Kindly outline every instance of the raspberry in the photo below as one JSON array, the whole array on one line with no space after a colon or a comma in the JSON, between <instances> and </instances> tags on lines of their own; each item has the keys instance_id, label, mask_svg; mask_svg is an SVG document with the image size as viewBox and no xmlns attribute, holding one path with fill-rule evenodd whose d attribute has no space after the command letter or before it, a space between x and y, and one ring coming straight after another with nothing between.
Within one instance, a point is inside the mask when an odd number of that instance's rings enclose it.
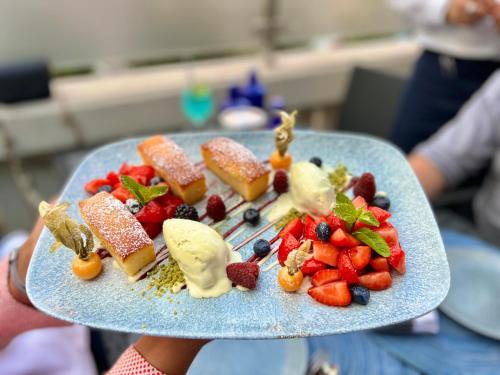
<instances>
[{"instance_id":1,"label":"raspberry","mask_svg":"<svg viewBox=\"0 0 500 375\"><path fill-rule=\"evenodd\" d=\"M363 173L354 186L353 189L354 196L360 196L364 198L366 202L371 203L374 197L376 190L375 180L374 176L370 173Z\"/></svg>"},{"instance_id":2,"label":"raspberry","mask_svg":"<svg viewBox=\"0 0 500 375\"><path fill-rule=\"evenodd\" d=\"M186 219L196 221L200 220L199 219L198 213L197 211L194 207L184 203L177 207L174 216L174 218Z\"/></svg>"},{"instance_id":3,"label":"raspberry","mask_svg":"<svg viewBox=\"0 0 500 375\"><path fill-rule=\"evenodd\" d=\"M283 170L277 170L275 174L273 182L273 185L275 192L279 194L284 193L288 191L288 178L287 173Z\"/></svg>"},{"instance_id":4,"label":"raspberry","mask_svg":"<svg viewBox=\"0 0 500 375\"><path fill-rule=\"evenodd\" d=\"M250 262L242 262L238 263L234 263L227 265L226 270L227 276L234 284L242 286L249 289L255 289L257 280L259 275L259 268L258 264Z\"/></svg>"},{"instance_id":5,"label":"raspberry","mask_svg":"<svg viewBox=\"0 0 500 375\"><path fill-rule=\"evenodd\" d=\"M219 221L225 218L226 214L226 208L224 203L220 196L216 195L212 195L208 198L207 202L207 206L206 209L207 215L215 221Z\"/></svg>"}]
</instances>

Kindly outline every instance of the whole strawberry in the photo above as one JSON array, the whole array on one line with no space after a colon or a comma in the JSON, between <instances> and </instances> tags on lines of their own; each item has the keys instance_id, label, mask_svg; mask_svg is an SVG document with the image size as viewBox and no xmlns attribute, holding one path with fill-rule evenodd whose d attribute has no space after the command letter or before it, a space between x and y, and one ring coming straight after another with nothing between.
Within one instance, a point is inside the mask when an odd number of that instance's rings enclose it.
<instances>
[{"instance_id":1,"label":"whole strawberry","mask_svg":"<svg viewBox=\"0 0 500 375\"><path fill-rule=\"evenodd\" d=\"M234 284L242 286L249 289L255 289L257 280L259 275L259 267L257 263L249 262L242 262L238 263L232 263L226 266L226 270L227 276Z\"/></svg>"},{"instance_id":2,"label":"whole strawberry","mask_svg":"<svg viewBox=\"0 0 500 375\"><path fill-rule=\"evenodd\" d=\"M224 219L226 215L226 209L225 205L223 201L219 195L212 195L208 198L206 210L207 211L207 215L215 221L219 221Z\"/></svg>"},{"instance_id":3,"label":"whole strawberry","mask_svg":"<svg viewBox=\"0 0 500 375\"><path fill-rule=\"evenodd\" d=\"M288 177L286 171L282 170L278 170L275 174L273 182L273 187L276 193L280 194L284 193L288 191Z\"/></svg>"},{"instance_id":4,"label":"whole strawberry","mask_svg":"<svg viewBox=\"0 0 500 375\"><path fill-rule=\"evenodd\" d=\"M364 198L366 202L371 203L374 197L376 190L375 178L371 173L367 172L361 175L356 183L353 188L354 196L360 196Z\"/></svg>"}]
</instances>

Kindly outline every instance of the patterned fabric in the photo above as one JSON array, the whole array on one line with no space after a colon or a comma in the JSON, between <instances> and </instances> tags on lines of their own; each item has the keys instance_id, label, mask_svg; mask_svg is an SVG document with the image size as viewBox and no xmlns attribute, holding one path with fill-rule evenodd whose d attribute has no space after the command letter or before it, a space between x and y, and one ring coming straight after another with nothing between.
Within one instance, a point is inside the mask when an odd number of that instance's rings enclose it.
<instances>
[{"instance_id":1,"label":"patterned fabric","mask_svg":"<svg viewBox=\"0 0 500 375\"><path fill-rule=\"evenodd\" d=\"M2 324L0 328L0 349L4 348L15 336L27 331L39 328L66 326L71 324L58 320L43 313L31 307L24 305L13 298L8 289L8 260L7 257L0 262L0 321Z\"/></svg>"},{"instance_id":2,"label":"patterned fabric","mask_svg":"<svg viewBox=\"0 0 500 375\"><path fill-rule=\"evenodd\" d=\"M120 357L117 361L113 367L106 375L167 375L154 367L131 345Z\"/></svg>"}]
</instances>

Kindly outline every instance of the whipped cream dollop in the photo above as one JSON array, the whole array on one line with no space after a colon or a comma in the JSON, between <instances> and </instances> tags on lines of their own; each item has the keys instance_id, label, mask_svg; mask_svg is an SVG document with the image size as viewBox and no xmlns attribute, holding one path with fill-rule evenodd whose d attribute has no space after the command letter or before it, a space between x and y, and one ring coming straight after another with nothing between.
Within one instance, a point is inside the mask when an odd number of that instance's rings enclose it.
<instances>
[{"instance_id":1,"label":"whipped cream dollop","mask_svg":"<svg viewBox=\"0 0 500 375\"><path fill-rule=\"evenodd\" d=\"M191 296L197 298L217 297L230 291L232 287L231 281L227 278L226 267L229 263L239 260L220 235L215 230L204 224L190 220L180 219L171 219L165 221L163 225L163 233L165 241L171 255L177 262L181 271L183 272L188 290Z\"/></svg>"},{"instance_id":2,"label":"whipped cream dollop","mask_svg":"<svg viewBox=\"0 0 500 375\"><path fill-rule=\"evenodd\" d=\"M281 195L275 203L268 216L270 221L277 220L286 215L292 207L301 212L308 213L314 216L329 215L335 202L335 193L326 171L309 162L298 162L291 166L289 177L289 192Z\"/></svg>"}]
</instances>

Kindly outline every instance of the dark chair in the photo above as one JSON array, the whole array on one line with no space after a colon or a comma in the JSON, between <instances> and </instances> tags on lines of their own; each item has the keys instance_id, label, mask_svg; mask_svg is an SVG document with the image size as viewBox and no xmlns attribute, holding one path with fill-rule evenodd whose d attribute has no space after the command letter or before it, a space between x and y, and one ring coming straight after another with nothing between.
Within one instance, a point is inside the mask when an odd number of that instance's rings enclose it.
<instances>
[{"instance_id":1,"label":"dark chair","mask_svg":"<svg viewBox=\"0 0 500 375\"><path fill-rule=\"evenodd\" d=\"M346 97L341 109L339 119L339 129L354 132L358 132L372 135L387 139L390 132L403 87L405 82L402 78L382 72L356 67L353 71Z\"/></svg>"}]
</instances>

